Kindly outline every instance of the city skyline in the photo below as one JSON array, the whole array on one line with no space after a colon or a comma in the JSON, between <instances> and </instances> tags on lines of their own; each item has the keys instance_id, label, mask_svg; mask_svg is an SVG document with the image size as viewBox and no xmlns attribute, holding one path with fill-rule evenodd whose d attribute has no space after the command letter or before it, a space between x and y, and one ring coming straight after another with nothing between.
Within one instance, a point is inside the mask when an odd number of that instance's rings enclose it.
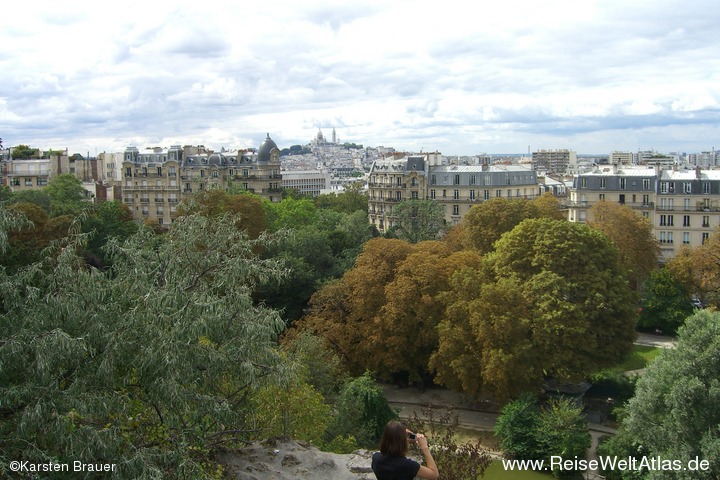
<instances>
[{"instance_id":1,"label":"city skyline","mask_svg":"<svg viewBox=\"0 0 720 480\"><path fill-rule=\"evenodd\" d=\"M327 139L333 127L342 141L414 151L438 151L447 155L522 153L532 150L565 148L588 154L645 150L695 152L712 150L720 136L720 49L713 36L720 14L710 1L544 2L511 1L476 4L470 9L462 2L371 1L362 5L343 1L294 3L276 0L237 7L218 2L136 2L109 4L75 1L59 3L40 0L6 6L0 41L5 47L0 55L0 135L6 147L22 143L41 148L69 149L70 153L121 151L129 145L203 144L216 149L259 146L268 131L280 148L309 142L321 128Z\"/></svg>"}]
</instances>

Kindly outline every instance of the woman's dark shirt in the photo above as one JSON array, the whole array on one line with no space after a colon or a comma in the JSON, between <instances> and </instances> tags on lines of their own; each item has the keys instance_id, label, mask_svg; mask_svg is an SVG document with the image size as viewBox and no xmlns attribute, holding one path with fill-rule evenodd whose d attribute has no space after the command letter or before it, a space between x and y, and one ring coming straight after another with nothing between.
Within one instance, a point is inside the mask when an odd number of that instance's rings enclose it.
<instances>
[{"instance_id":1,"label":"woman's dark shirt","mask_svg":"<svg viewBox=\"0 0 720 480\"><path fill-rule=\"evenodd\" d=\"M372 457L372 469L378 480L413 480L417 474L420 468L420 463L406 457L401 457L384 455L379 452L375 452Z\"/></svg>"}]
</instances>

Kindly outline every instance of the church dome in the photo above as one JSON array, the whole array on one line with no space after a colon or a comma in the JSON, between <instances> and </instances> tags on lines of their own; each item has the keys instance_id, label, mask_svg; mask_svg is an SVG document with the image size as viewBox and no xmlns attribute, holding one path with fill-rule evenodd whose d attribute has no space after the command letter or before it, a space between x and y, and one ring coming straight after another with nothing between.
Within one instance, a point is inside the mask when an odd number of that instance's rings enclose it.
<instances>
[{"instance_id":1,"label":"church dome","mask_svg":"<svg viewBox=\"0 0 720 480\"><path fill-rule=\"evenodd\" d=\"M263 142L259 148L258 153L258 162L269 162L271 159L271 153L274 149L279 150L275 142L270 138L268 133L266 138Z\"/></svg>"}]
</instances>

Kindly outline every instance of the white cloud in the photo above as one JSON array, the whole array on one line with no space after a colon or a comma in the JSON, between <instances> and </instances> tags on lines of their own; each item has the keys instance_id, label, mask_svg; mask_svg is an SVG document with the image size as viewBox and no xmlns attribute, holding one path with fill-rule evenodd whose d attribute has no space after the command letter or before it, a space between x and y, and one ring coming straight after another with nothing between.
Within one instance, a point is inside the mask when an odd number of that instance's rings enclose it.
<instances>
[{"instance_id":1,"label":"white cloud","mask_svg":"<svg viewBox=\"0 0 720 480\"><path fill-rule=\"evenodd\" d=\"M109 4L80 0L57 2L38 0L4 6L4 18L16 18L0 31L0 135L6 145L25 143L43 147L65 144L80 151L123 149L127 144L198 143L228 147L258 145L268 131L281 146L308 142L320 128L337 128L342 140L365 144L438 150L448 154L523 151L529 146L599 152L648 146L695 151L712 147L720 133L720 48L714 39L720 13L711 1L647 0L630 2L552 0L540 3L522 0L474 4L472 10L463 1L333 1L293 2L286 0L234 4L222 1L163 0Z\"/></svg>"}]
</instances>

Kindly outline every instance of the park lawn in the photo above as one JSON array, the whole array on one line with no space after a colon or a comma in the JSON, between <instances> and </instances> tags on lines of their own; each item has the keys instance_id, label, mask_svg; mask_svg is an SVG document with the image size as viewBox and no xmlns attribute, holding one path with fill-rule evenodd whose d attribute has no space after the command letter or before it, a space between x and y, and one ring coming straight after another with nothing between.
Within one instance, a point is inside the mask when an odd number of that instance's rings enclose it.
<instances>
[{"instance_id":1,"label":"park lawn","mask_svg":"<svg viewBox=\"0 0 720 480\"><path fill-rule=\"evenodd\" d=\"M643 369L657 357L661 353L662 349L658 347L639 345L634 345L631 353L627 359L621 364L613 368L613 370L625 371L629 371Z\"/></svg>"}]
</instances>

